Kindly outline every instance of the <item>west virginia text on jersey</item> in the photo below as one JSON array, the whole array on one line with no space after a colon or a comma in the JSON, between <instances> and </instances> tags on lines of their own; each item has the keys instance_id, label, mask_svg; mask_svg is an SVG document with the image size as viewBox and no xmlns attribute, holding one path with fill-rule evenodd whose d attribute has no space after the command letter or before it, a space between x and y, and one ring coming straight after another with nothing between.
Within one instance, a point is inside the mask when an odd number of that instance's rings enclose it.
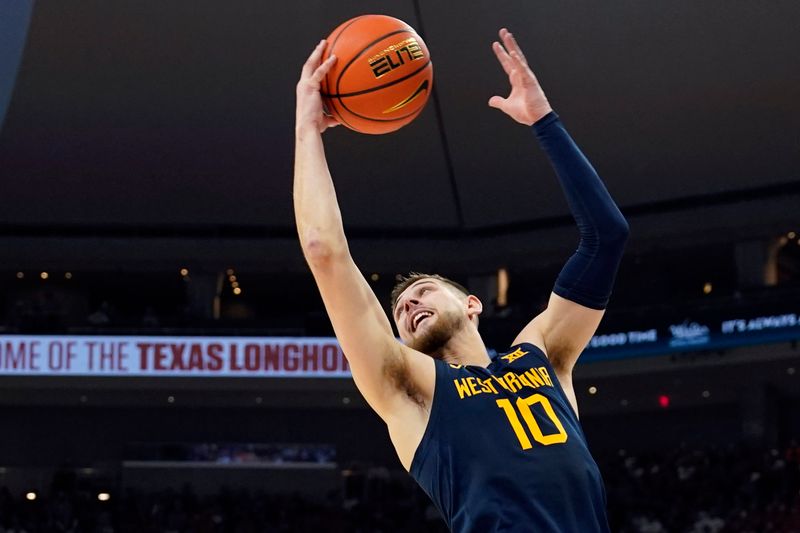
<instances>
[{"instance_id":1,"label":"west virginia text on jersey","mask_svg":"<svg viewBox=\"0 0 800 533\"><path fill-rule=\"evenodd\" d=\"M459 395L460 399L483 393L499 394L497 385L502 388L513 393L518 391L524 387L535 389L545 385L552 387L553 385L546 367L529 368L523 373L517 373L510 371L500 376L494 376L484 379L472 376L455 379L453 382Z\"/></svg>"},{"instance_id":2,"label":"west virginia text on jersey","mask_svg":"<svg viewBox=\"0 0 800 533\"><path fill-rule=\"evenodd\" d=\"M521 344L495 358L488 367L451 365L436 360L436 386L428 426L411 465L411 473L437 506L451 530L457 532L605 532L609 531L605 511L605 493L599 471L589 452L577 416L570 405L545 354L533 345Z\"/></svg>"}]
</instances>

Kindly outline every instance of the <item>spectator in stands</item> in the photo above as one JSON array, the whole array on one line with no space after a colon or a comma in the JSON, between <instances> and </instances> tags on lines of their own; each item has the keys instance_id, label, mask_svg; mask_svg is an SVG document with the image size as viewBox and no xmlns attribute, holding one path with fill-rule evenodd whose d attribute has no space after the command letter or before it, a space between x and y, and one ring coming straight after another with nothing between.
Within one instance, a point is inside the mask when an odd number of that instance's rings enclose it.
<instances>
[{"instance_id":1,"label":"spectator in stands","mask_svg":"<svg viewBox=\"0 0 800 533\"><path fill-rule=\"evenodd\" d=\"M87 317L87 321L94 326L106 326L111 324L111 307L108 301L104 301L100 305L97 310L92 313Z\"/></svg>"}]
</instances>

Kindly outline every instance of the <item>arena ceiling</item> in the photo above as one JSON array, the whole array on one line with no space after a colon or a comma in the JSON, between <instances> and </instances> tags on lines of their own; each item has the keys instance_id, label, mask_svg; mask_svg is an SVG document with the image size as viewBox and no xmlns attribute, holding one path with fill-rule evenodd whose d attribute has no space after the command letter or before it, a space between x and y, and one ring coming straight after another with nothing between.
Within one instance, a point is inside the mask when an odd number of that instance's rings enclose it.
<instances>
[{"instance_id":1,"label":"arena ceiling","mask_svg":"<svg viewBox=\"0 0 800 533\"><path fill-rule=\"evenodd\" d=\"M562 260L577 236L556 180L530 132L487 105L488 97L506 92L507 83L489 47L500 27L508 26L519 39L553 104L632 222L634 249L710 240L759 238L791 229L800 220L800 62L799 2L788 0L770 2L585 0L538 2L476 0L458 4L440 1L175 1L39 0L35 5L25 50L0 140L0 242L4 267L65 263L101 268L193 261L209 268L233 262L277 270L303 267L294 234L291 198L294 88L302 62L316 43L343 20L361 13L382 12L406 20L424 36L433 56L436 92L417 122L388 136L365 136L338 127L325 135L327 152L353 249L372 268L395 268L413 254L424 264L445 268L454 263L491 268L486 249L511 261Z\"/></svg>"}]
</instances>

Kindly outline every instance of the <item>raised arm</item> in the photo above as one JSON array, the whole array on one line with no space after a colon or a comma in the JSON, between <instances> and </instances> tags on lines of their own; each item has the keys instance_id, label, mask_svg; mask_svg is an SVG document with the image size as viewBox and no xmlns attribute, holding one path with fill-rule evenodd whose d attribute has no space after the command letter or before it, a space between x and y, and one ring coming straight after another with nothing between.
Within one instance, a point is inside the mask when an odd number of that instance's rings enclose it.
<instances>
[{"instance_id":1,"label":"raised arm","mask_svg":"<svg viewBox=\"0 0 800 533\"><path fill-rule=\"evenodd\" d=\"M325 44L322 40L304 65L297 87L296 142L294 183L293 193L297 229L304 255L311 269L342 349L349 362L356 385L372 407L387 423L398 410L398 406L427 402L432 396L434 381L433 360L404 346L395 340L389 321L378 300L355 264L349 252L335 191L327 163L321 133L336 124L333 119L324 115L319 84L336 60L335 55L320 63Z\"/></svg>"},{"instance_id":2,"label":"raised arm","mask_svg":"<svg viewBox=\"0 0 800 533\"><path fill-rule=\"evenodd\" d=\"M532 320L521 332L514 343L529 342L543 347L563 382L570 379L572 368L599 325L606 307L628 235L628 225L596 172L566 131L558 117L552 110L545 95L519 47L511 34L504 28L499 34L504 45L494 42L493 49L513 85L509 98L493 97L488 105L500 109L519 122L531 126L554 167L580 232L580 244L574 255L569 259L557 279L546 310Z\"/></svg>"}]
</instances>

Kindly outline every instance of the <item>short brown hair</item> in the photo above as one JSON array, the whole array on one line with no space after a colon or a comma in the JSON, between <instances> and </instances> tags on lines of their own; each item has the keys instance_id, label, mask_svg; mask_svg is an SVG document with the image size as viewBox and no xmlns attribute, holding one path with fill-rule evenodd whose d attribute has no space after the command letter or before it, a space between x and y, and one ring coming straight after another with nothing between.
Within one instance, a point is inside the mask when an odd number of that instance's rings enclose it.
<instances>
[{"instance_id":1,"label":"short brown hair","mask_svg":"<svg viewBox=\"0 0 800 533\"><path fill-rule=\"evenodd\" d=\"M416 282L423 279L431 279L443 282L449 285L468 297L471 293L462 285L452 280L437 274L431 274L416 272L411 272L406 276L398 275L398 282L391 291L390 300L390 312L393 313L399 296L411 285Z\"/></svg>"}]
</instances>

